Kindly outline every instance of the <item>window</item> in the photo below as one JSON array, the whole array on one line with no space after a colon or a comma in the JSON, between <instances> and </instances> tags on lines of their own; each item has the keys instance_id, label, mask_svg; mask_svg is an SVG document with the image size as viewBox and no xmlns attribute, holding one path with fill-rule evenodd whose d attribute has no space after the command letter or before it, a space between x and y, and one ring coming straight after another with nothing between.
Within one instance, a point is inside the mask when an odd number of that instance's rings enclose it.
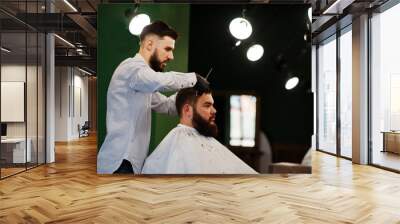
<instances>
[{"instance_id":1,"label":"window","mask_svg":"<svg viewBox=\"0 0 400 224\"><path fill-rule=\"evenodd\" d=\"M336 36L333 36L325 42L319 45L318 52L318 89L318 97L317 101L318 105L318 149L332 153L336 153L336 83Z\"/></svg>"},{"instance_id":2,"label":"window","mask_svg":"<svg viewBox=\"0 0 400 224\"><path fill-rule=\"evenodd\" d=\"M2 130L2 140L0 146L0 178L4 178L37 166L46 162L45 161L45 63L46 56L45 47L46 41L45 34L40 31L28 26L3 12L0 12L0 16L3 23L4 23L0 30L0 40L1 50L0 65L1 73L0 80L1 100L0 109L2 116L1 120ZM37 13L42 12L41 6L46 2L42 1L18 2L21 17L25 13ZM0 5L5 6L12 3L1 1ZM8 21L7 25L4 21Z\"/></svg>"},{"instance_id":3,"label":"window","mask_svg":"<svg viewBox=\"0 0 400 224\"><path fill-rule=\"evenodd\" d=\"M371 20L371 70L371 117L372 163L378 165L393 169L400 170L400 157L397 151L400 146L400 92L400 64L398 58L398 52L400 52L400 32L398 28L398 23L400 20L400 3L387 10L379 14L374 14Z\"/></svg>"},{"instance_id":4,"label":"window","mask_svg":"<svg viewBox=\"0 0 400 224\"><path fill-rule=\"evenodd\" d=\"M340 37L340 155L350 158L352 157L352 38L351 25L345 29Z\"/></svg>"},{"instance_id":5,"label":"window","mask_svg":"<svg viewBox=\"0 0 400 224\"><path fill-rule=\"evenodd\" d=\"M254 147L255 145L256 123L256 97L251 95L231 95L230 98L230 140L229 142L231 146Z\"/></svg>"}]
</instances>

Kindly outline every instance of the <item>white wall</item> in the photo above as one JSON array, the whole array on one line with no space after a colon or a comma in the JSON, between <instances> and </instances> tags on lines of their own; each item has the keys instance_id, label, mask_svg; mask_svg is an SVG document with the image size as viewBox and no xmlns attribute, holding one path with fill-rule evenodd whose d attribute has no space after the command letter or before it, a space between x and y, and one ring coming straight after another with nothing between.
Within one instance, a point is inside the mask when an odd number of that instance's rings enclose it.
<instances>
[{"instance_id":1,"label":"white wall","mask_svg":"<svg viewBox=\"0 0 400 224\"><path fill-rule=\"evenodd\" d=\"M68 111L69 104L68 103L69 98L68 93L68 88L70 81L69 82L68 67L56 67L55 70L55 141L64 141L68 140L68 125L67 121L69 116Z\"/></svg>"},{"instance_id":2,"label":"white wall","mask_svg":"<svg viewBox=\"0 0 400 224\"><path fill-rule=\"evenodd\" d=\"M41 65L37 67L35 66L15 63L13 64L3 64L1 67L1 81L13 81L24 82L26 86L26 106L24 105L22 109L24 114L26 111L26 121L22 122L7 122L7 137L12 138L24 138L25 134L29 140L30 138L32 157L32 161L35 162L38 157L39 159L38 163L44 163L44 147L45 143L44 134L45 134L44 127L45 123L44 112L44 83L42 69ZM10 108L1 108L2 111L6 110L10 110ZM40 156L36 156L38 152ZM1 97L7 97L6 95Z\"/></svg>"},{"instance_id":3,"label":"white wall","mask_svg":"<svg viewBox=\"0 0 400 224\"><path fill-rule=\"evenodd\" d=\"M81 76L84 74L80 72L81 71L75 69L74 72L74 95L74 114L73 112L74 117L72 125L73 129L71 134L74 136L78 136L78 130L77 128L78 124L83 125L85 121L88 121L88 77L86 76Z\"/></svg>"},{"instance_id":4,"label":"white wall","mask_svg":"<svg viewBox=\"0 0 400 224\"><path fill-rule=\"evenodd\" d=\"M55 100L55 121L56 125L55 138L56 141L67 141L79 138L78 128L78 124L83 125L88 119L88 80L87 76L83 76L84 74L75 68L69 67L56 67Z\"/></svg>"},{"instance_id":5,"label":"white wall","mask_svg":"<svg viewBox=\"0 0 400 224\"><path fill-rule=\"evenodd\" d=\"M37 118L36 109L37 105L36 92L36 84L37 80L32 79L31 75L36 76L36 66L28 66L16 64L5 64L1 66L1 81L13 81L26 82L25 77L27 68L28 77L27 100L27 105L28 109L27 113L28 127L28 137L30 137L29 134L34 132L36 137L36 122ZM7 122L7 137L25 137L25 122ZM7 110L7 108L0 108L3 110Z\"/></svg>"},{"instance_id":6,"label":"white wall","mask_svg":"<svg viewBox=\"0 0 400 224\"><path fill-rule=\"evenodd\" d=\"M26 70L25 65L12 64L8 64L10 65L2 65L1 68L1 80L4 81L20 81L25 82L25 73L26 75L25 68ZM11 123L7 123L7 137L25 137L25 123L23 122L9 122ZM1 108L1 110L5 110L8 108Z\"/></svg>"}]
</instances>

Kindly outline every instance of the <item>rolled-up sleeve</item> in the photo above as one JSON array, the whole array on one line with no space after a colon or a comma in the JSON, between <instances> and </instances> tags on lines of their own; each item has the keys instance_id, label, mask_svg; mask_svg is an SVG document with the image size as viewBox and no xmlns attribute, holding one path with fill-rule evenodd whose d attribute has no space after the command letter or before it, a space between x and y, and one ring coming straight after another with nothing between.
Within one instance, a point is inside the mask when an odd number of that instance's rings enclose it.
<instances>
[{"instance_id":1,"label":"rolled-up sleeve","mask_svg":"<svg viewBox=\"0 0 400 224\"><path fill-rule=\"evenodd\" d=\"M147 66L140 66L136 71L132 77L130 81L130 87L135 90L141 92L147 93L151 93L161 91L176 91L183 88L193 87L197 81L195 73L183 73L171 71L172 72L156 72Z\"/></svg>"},{"instance_id":2,"label":"rolled-up sleeve","mask_svg":"<svg viewBox=\"0 0 400 224\"><path fill-rule=\"evenodd\" d=\"M168 97L158 92L156 92L152 94L151 106L152 110L153 110L159 113L162 113L170 115L177 115L176 107L175 105L176 93Z\"/></svg>"}]
</instances>

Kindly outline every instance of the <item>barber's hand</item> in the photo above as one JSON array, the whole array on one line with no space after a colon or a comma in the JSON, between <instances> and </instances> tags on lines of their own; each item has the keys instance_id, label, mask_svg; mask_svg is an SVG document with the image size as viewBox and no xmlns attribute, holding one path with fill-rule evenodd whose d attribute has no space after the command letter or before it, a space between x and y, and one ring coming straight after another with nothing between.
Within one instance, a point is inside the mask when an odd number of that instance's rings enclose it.
<instances>
[{"instance_id":1,"label":"barber's hand","mask_svg":"<svg viewBox=\"0 0 400 224\"><path fill-rule=\"evenodd\" d=\"M210 87L210 83L204 78L198 74L196 74L197 81L194 87L196 90L203 91L208 90Z\"/></svg>"}]
</instances>

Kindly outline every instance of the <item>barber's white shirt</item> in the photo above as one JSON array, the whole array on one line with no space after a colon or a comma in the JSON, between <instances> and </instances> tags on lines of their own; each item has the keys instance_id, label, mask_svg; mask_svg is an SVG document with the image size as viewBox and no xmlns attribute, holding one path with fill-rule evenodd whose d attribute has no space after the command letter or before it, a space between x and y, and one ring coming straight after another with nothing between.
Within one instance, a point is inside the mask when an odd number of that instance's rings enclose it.
<instances>
[{"instance_id":1,"label":"barber's white shirt","mask_svg":"<svg viewBox=\"0 0 400 224\"><path fill-rule=\"evenodd\" d=\"M166 136L155 150L146 160L142 170L142 174L257 174L257 172L237 157L228 149L214 138L212 137L206 137L198 133L196 129L180 124L179 124Z\"/></svg>"},{"instance_id":2,"label":"barber's white shirt","mask_svg":"<svg viewBox=\"0 0 400 224\"><path fill-rule=\"evenodd\" d=\"M150 140L151 128L151 110L172 115L176 115L175 100L175 94L169 97L165 96L157 91L174 91L184 88L193 87L196 82L196 78L195 73L189 73L167 72L163 73L157 72L151 69L139 53L135 57L124 60L115 70L108 88L107 97L107 114L106 116L107 134L98 154L97 165L97 172L100 174L110 174L117 170L124 159L130 161L135 173L140 173L145 159L148 153L148 148Z\"/></svg>"}]
</instances>

